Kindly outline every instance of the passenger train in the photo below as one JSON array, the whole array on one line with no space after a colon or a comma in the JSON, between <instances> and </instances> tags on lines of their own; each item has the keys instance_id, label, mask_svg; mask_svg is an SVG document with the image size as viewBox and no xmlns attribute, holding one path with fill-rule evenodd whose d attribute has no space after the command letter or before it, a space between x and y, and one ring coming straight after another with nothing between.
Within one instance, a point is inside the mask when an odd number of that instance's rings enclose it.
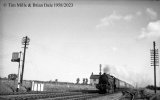
<instances>
[{"instance_id":1,"label":"passenger train","mask_svg":"<svg viewBox=\"0 0 160 100\"><path fill-rule=\"evenodd\" d=\"M100 74L99 81L99 82L96 86L97 89L102 93L111 93L121 90L121 91L135 88L132 86L132 85L117 78L111 75L104 73L101 75Z\"/></svg>"}]
</instances>

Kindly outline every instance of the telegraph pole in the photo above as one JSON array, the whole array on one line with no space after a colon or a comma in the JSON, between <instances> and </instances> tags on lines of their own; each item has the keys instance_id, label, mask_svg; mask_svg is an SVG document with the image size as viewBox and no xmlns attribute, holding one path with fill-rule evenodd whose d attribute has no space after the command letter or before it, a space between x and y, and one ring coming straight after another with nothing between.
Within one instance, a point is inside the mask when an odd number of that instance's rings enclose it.
<instances>
[{"instance_id":1,"label":"telegraph pole","mask_svg":"<svg viewBox=\"0 0 160 100\"><path fill-rule=\"evenodd\" d=\"M23 59L22 66L21 80L20 81L22 85L24 71L25 57L25 56L27 45L29 45L30 39L26 36L27 37L23 37L22 40L22 45L24 45Z\"/></svg>"},{"instance_id":2,"label":"telegraph pole","mask_svg":"<svg viewBox=\"0 0 160 100\"><path fill-rule=\"evenodd\" d=\"M153 49L151 51L151 66L154 66L154 88L155 86L154 90L155 90L154 92L156 93L156 70L156 66L160 66L158 65L159 63L158 50L157 48L156 50L156 45L154 40L153 45Z\"/></svg>"},{"instance_id":3,"label":"telegraph pole","mask_svg":"<svg viewBox=\"0 0 160 100\"><path fill-rule=\"evenodd\" d=\"M156 65L155 54L156 56L155 51L155 40L153 43L154 56L154 80L155 92L156 94Z\"/></svg>"}]
</instances>

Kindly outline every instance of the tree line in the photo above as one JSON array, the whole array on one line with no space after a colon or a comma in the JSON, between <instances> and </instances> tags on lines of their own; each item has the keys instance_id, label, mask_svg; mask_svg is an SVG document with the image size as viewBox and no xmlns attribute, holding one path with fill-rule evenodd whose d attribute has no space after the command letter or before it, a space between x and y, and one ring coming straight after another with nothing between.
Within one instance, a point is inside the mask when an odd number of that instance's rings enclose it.
<instances>
[{"instance_id":1,"label":"tree line","mask_svg":"<svg viewBox=\"0 0 160 100\"><path fill-rule=\"evenodd\" d=\"M87 78L83 78L83 82L81 84L88 84L88 79ZM76 80L76 84L80 84L80 79L81 78L77 78Z\"/></svg>"}]
</instances>

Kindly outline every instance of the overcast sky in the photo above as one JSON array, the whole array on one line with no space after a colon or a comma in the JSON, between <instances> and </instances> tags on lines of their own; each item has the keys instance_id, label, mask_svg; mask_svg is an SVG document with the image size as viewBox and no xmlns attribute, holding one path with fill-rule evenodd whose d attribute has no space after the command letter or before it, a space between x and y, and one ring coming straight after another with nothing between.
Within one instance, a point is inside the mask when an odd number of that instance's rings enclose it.
<instances>
[{"instance_id":1,"label":"overcast sky","mask_svg":"<svg viewBox=\"0 0 160 100\"><path fill-rule=\"evenodd\" d=\"M102 64L102 68L107 67L110 69L109 73L123 80L135 85L136 83L139 85L153 84L153 67L150 66L150 51L153 47L153 41L156 41L157 47L159 50L160 46L160 1L126 1L128 0L120 1L106 1L92 0L84 1L79 0L73 1L69 0L65 2L55 1L29 1L25 0L21 2L27 5L31 3L31 7L17 7L18 0L4 1L1 0L0 17L0 77L6 77L9 73L18 73L18 63L14 62L11 62L12 52L16 52L23 51L21 41L24 36L27 36L31 39L26 53L26 59L24 73L24 79L31 80L42 80L46 81L58 79L59 81L72 82L76 82L76 78L80 78L81 83L83 78L89 78L92 72L95 74L99 74L99 64ZM69 3L73 3L73 7L33 7L33 3L40 4ZM160 79L160 68L157 66L157 79ZM16 7L11 7L8 3L16 4ZM160 80L158 80L156 84L160 85Z\"/></svg>"}]
</instances>

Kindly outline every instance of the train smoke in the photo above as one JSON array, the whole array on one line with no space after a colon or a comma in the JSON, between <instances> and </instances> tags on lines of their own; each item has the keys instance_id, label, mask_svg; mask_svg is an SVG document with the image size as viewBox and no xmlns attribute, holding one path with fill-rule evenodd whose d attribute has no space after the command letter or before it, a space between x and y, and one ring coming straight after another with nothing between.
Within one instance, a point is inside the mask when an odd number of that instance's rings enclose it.
<instances>
[{"instance_id":1,"label":"train smoke","mask_svg":"<svg viewBox=\"0 0 160 100\"><path fill-rule=\"evenodd\" d=\"M104 70L104 74L105 73L115 76L115 77L120 79L121 80L126 81L126 82L131 84L135 86L137 85L139 87L143 87L147 85L151 84L151 79L152 78L148 77L148 73L144 71L143 73L138 71L138 70L132 68L128 66L118 66L108 65L104 65L103 72Z\"/></svg>"},{"instance_id":2,"label":"train smoke","mask_svg":"<svg viewBox=\"0 0 160 100\"><path fill-rule=\"evenodd\" d=\"M106 65L103 70L104 73L109 74L110 72L110 70L109 65Z\"/></svg>"}]
</instances>

